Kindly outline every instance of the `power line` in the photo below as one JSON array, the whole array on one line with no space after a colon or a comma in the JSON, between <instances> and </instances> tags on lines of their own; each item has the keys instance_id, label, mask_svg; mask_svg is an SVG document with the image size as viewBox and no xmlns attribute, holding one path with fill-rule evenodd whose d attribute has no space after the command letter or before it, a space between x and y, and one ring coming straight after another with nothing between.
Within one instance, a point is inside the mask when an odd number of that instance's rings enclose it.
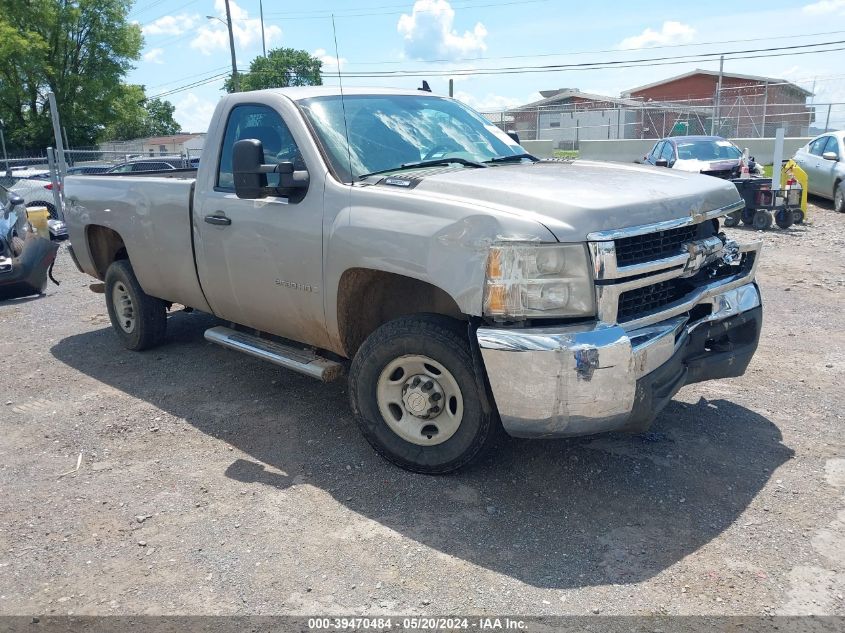
<instances>
[{"instance_id":1,"label":"power line","mask_svg":"<svg viewBox=\"0 0 845 633\"><path fill-rule=\"evenodd\" d=\"M780 39L792 39L806 37L812 37L845 33L845 30L832 31L803 34L763 37L681 44L651 46L638 49L602 49L583 51L571 51L555 53L528 54L505 56L485 57L481 56L477 57L452 59L433 59L413 60L420 63L427 63L462 62L492 60L553 57L562 56L569 56L604 53L632 53L645 50L651 50L685 48L710 45L717 45L744 42L770 41L776 37ZM373 61L356 62L348 59L347 63L351 65L381 65L406 63L407 60Z\"/></svg>"},{"instance_id":2,"label":"power line","mask_svg":"<svg viewBox=\"0 0 845 633\"><path fill-rule=\"evenodd\" d=\"M823 46L831 46L845 44L845 40L836 41L780 47L773 47L723 52L703 53L681 56L646 58L631 60L623 60L588 62L569 64L531 65L496 68L469 69L465 68L447 69L426 69L348 72L343 74L352 77L364 77L439 76L463 76L497 74L509 74L525 72L544 72L568 70L593 70L636 67L644 65L671 65L710 61L723 54L727 59L752 59L762 57L775 57L780 55L762 55L750 56L749 53L766 53L774 51L794 51L790 54L825 52L843 49L836 48L813 51L801 51L801 49Z\"/></svg>"},{"instance_id":3,"label":"power line","mask_svg":"<svg viewBox=\"0 0 845 633\"><path fill-rule=\"evenodd\" d=\"M398 11L380 11L366 12L374 9L407 7L407 3L393 5L384 5L380 7L357 7L346 12L335 10L317 10L310 12L277 12L265 13L265 17L270 16L285 16L277 19L288 21L295 20L310 20L331 19L332 13L338 18L381 16L395 15L413 13L432 13L438 10L423 9L414 11L406 9ZM467 9L493 7L542 3L550 2L552 0L512 0L508 2L498 2L492 3L487 0L482 4L469 4L456 6L453 1L452 9Z\"/></svg>"}]
</instances>

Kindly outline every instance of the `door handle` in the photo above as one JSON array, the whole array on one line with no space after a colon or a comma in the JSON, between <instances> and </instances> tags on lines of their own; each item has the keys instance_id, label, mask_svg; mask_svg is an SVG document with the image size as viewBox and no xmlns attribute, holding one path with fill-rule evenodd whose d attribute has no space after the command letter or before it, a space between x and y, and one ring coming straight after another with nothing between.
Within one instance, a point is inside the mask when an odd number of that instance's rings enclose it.
<instances>
[{"instance_id":1,"label":"door handle","mask_svg":"<svg viewBox=\"0 0 845 633\"><path fill-rule=\"evenodd\" d=\"M218 226L227 226L231 225L231 219L225 216L221 215L206 215L203 220L207 223Z\"/></svg>"}]
</instances>

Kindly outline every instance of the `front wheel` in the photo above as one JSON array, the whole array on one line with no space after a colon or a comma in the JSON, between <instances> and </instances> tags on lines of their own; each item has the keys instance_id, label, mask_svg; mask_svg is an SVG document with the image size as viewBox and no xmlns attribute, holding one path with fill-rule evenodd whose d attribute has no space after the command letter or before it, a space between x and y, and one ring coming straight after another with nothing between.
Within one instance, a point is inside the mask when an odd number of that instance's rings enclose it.
<instances>
[{"instance_id":1,"label":"front wheel","mask_svg":"<svg viewBox=\"0 0 845 633\"><path fill-rule=\"evenodd\" d=\"M166 305L162 300L147 295L139 285L131 265L128 260L120 260L110 264L105 277L105 296L110 320L114 329L124 346L130 350L139 351L156 346L163 341L166 327Z\"/></svg>"},{"instance_id":2,"label":"front wheel","mask_svg":"<svg viewBox=\"0 0 845 633\"><path fill-rule=\"evenodd\" d=\"M354 358L350 371L350 400L361 431L375 450L390 461L410 471L428 474L443 474L459 469L495 443L501 428L497 415L490 405L483 379L476 377L465 324L435 315L398 318L381 326L366 340Z\"/></svg>"},{"instance_id":3,"label":"front wheel","mask_svg":"<svg viewBox=\"0 0 845 633\"><path fill-rule=\"evenodd\" d=\"M770 228L772 224L772 215L767 211L763 209L758 209L753 216L753 228L757 230L766 230Z\"/></svg>"},{"instance_id":4,"label":"front wheel","mask_svg":"<svg viewBox=\"0 0 845 633\"><path fill-rule=\"evenodd\" d=\"M845 213L845 181L838 183L834 192L834 210L841 213Z\"/></svg>"}]
</instances>

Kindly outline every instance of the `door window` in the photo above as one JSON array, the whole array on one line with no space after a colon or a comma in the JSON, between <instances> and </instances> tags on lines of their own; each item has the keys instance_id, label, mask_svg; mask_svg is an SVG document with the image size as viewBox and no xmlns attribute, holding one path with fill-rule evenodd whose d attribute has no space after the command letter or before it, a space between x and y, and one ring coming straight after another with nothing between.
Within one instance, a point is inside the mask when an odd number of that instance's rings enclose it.
<instances>
[{"instance_id":1,"label":"door window","mask_svg":"<svg viewBox=\"0 0 845 633\"><path fill-rule=\"evenodd\" d=\"M832 152L836 154L839 159L839 147L838 140L832 136L828 136L828 141L822 150L822 154L828 152Z\"/></svg>"},{"instance_id":2,"label":"door window","mask_svg":"<svg viewBox=\"0 0 845 633\"><path fill-rule=\"evenodd\" d=\"M245 139L258 139L263 143L264 164L277 164L283 162L294 162L294 169L300 170L305 168L300 152L287 126L276 111L266 106L258 105L239 105L232 109L227 124L219 164L217 187L226 190L234 190L234 181L232 167L232 158L234 142ZM280 174L267 174L268 187L279 187Z\"/></svg>"},{"instance_id":3,"label":"door window","mask_svg":"<svg viewBox=\"0 0 845 633\"><path fill-rule=\"evenodd\" d=\"M671 165L674 161L674 147L672 143L667 141L662 148L660 157L666 160Z\"/></svg>"},{"instance_id":4,"label":"door window","mask_svg":"<svg viewBox=\"0 0 845 633\"><path fill-rule=\"evenodd\" d=\"M650 161L653 163L660 157L660 152L665 142L661 141L656 143L651 152L649 156Z\"/></svg>"},{"instance_id":5,"label":"door window","mask_svg":"<svg viewBox=\"0 0 845 633\"><path fill-rule=\"evenodd\" d=\"M817 156L821 156L828 141L832 137L828 136L822 136L815 140L810 143L809 148L810 153Z\"/></svg>"}]
</instances>

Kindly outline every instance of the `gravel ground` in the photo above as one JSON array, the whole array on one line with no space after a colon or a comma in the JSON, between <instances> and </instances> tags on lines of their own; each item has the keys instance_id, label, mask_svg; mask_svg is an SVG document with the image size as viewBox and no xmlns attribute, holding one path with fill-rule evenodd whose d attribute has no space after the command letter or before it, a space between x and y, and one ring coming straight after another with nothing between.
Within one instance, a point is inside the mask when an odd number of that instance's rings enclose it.
<instances>
[{"instance_id":1,"label":"gravel ground","mask_svg":"<svg viewBox=\"0 0 845 633\"><path fill-rule=\"evenodd\" d=\"M62 248L56 270L62 287L50 286L46 297L0 302L1 357L0 392L0 614L594 614L845 614L845 452L843 445L845 218L816 200L811 225L761 234L735 229L744 238L762 238L766 244L759 274L765 302L765 325L759 350L745 377L685 387L644 436L614 435L567 441L510 441L489 461L454 476L428 477L405 473L378 458L358 432L348 410L344 381L327 386L204 342L209 316L177 312L169 319L167 345L144 354L124 351L111 331L102 295L93 294Z\"/></svg>"}]
</instances>

